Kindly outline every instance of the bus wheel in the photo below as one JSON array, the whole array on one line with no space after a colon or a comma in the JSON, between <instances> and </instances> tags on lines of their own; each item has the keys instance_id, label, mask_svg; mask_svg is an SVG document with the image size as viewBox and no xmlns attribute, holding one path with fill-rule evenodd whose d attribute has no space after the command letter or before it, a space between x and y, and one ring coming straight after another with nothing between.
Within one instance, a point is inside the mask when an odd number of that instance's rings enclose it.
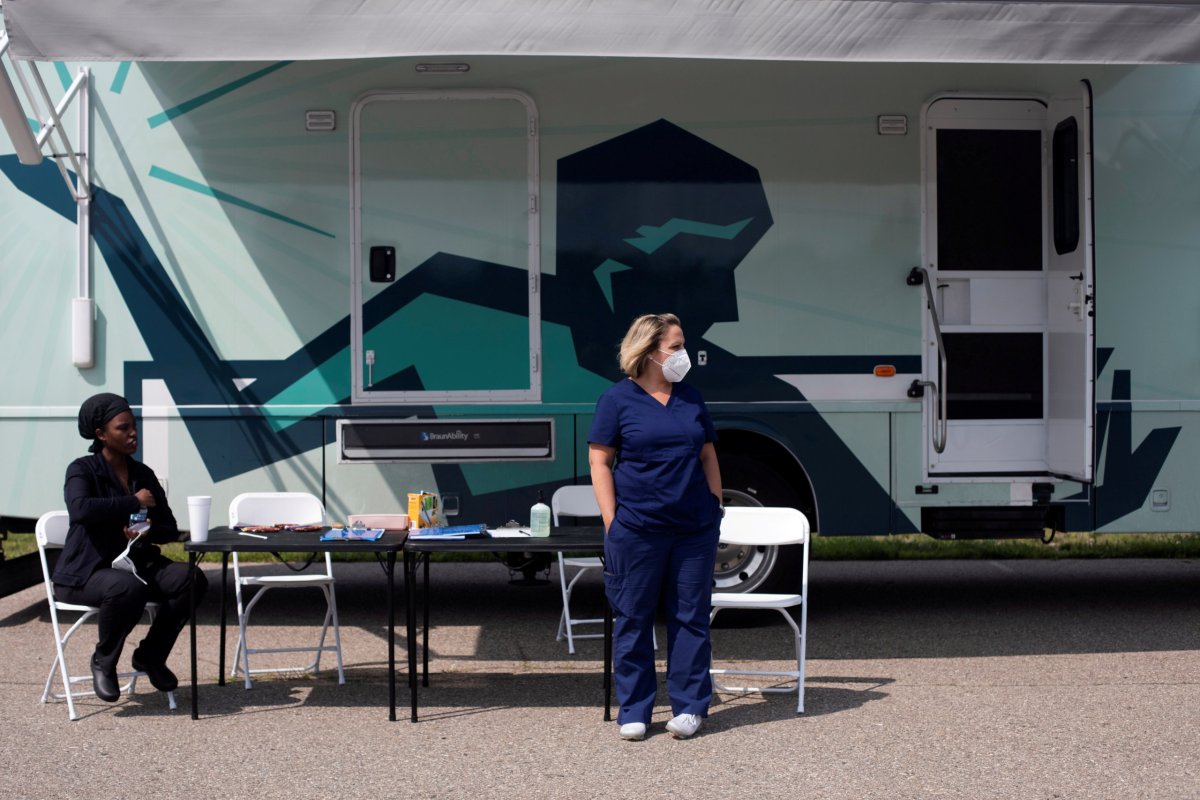
<instances>
[{"instance_id":1,"label":"bus wheel","mask_svg":"<svg viewBox=\"0 0 1200 800\"><path fill-rule=\"evenodd\" d=\"M720 544L718 550L714 573L714 592L778 592L787 593L799 591L802 563L802 546L760 547ZM806 501L807 487L795 487L770 467L743 454L722 455L720 462L726 507L751 506L780 506L798 508L815 524L810 501ZM744 615L728 615L731 622Z\"/></svg>"}]
</instances>

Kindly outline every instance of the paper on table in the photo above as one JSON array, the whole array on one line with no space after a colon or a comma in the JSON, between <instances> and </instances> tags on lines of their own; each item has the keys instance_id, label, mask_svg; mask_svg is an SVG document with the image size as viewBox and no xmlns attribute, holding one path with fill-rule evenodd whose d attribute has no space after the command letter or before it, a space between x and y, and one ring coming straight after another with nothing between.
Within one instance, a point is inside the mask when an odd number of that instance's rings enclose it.
<instances>
[{"instance_id":1,"label":"paper on table","mask_svg":"<svg viewBox=\"0 0 1200 800\"><path fill-rule=\"evenodd\" d=\"M490 537L495 538L526 538L531 536L531 531L527 528L499 528L497 529L488 529L487 532Z\"/></svg>"}]
</instances>

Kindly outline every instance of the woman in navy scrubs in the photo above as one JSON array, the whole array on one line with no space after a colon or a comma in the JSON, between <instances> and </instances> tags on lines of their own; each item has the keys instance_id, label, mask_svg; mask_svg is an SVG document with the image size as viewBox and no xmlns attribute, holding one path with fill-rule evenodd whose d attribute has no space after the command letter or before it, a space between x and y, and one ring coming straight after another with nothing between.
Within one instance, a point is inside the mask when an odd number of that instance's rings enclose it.
<instances>
[{"instance_id":1,"label":"woman in navy scrubs","mask_svg":"<svg viewBox=\"0 0 1200 800\"><path fill-rule=\"evenodd\" d=\"M605 526L605 590L614 612L614 678L619 705L620 737L631 740L643 739L652 714L657 686L653 633L656 610L663 600L667 617L667 684L673 715L666 728L677 738L687 738L697 732L711 699L709 620L713 570L722 512L722 488L713 425L699 392L681 380L691 366L679 320L674 314L653 314L635 318L621 344L619 362L626 377L600 396L588 440L592 482Z\"/></svg>"}]
</instances>

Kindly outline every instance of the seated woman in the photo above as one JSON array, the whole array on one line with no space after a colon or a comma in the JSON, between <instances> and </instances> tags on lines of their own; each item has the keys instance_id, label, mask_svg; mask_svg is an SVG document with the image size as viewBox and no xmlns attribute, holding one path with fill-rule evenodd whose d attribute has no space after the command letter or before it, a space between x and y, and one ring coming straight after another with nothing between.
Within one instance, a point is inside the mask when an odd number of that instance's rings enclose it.
<instances>
[{"instance_id":1,"label":"seated woman","mask_svg":"<svg viewBox=\"0 0 1200 800\"><path fill-rule=\"evenodd\" d=\"M194 581L198 600L207 588L206 580L201 570L168 560L151 542L164 543L179 539L179 531L162 487L151 468L131 458L139 445L136 424L129 404L119 395L104 393L89 398L80 409L78 425L81 437L92 440L91 455L78 458L67 467L64 492L71 526L53 575L56 596L60 601L97 606L99 638L91 663L96 696L111 703L119 698L117 666L126 638L141 618L148 600L161 603L147 634L132 655L133 669L145 672L154 687L164 692L175 689L179 681L166 665L168 655L188 618L190 586ZM131 515L145 508L151 528L130 550L137 574L110 566L138 534L129 528Z\"/></svg>"}]
</instances>

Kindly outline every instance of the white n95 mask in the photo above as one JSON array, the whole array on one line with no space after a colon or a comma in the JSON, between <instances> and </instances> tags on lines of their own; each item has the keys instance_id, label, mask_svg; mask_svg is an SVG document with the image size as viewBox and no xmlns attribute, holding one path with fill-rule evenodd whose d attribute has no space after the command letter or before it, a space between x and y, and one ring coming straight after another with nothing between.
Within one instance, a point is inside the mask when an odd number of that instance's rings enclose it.
<instances>
[{"instance_id":1,"label":"white n95 mask","mask_svg":"<svg viewBox=\"0 0 1200 800\"><path fill-rule=\"evenodd\" d=\"M134 541L130 541L126 549L110 563L112 568L129 572L140 581L144 584L148 584L137 572L136 566L131 557L131 549Z\"/></svg>"},{"instance_id":2,"label":"white n95 mask","mask_svg":"<svg viewBox=\"0 0 1200 800\"><path fill-rule=\"evenodd\" d=\"M690 359L686 349L681 349L670 354L664 361L660 363L664 376L668 381L673 383L681 381L690 369L691 365ZM658 352L669 352L661 349Z\"/></svg>"}]
</instances>

